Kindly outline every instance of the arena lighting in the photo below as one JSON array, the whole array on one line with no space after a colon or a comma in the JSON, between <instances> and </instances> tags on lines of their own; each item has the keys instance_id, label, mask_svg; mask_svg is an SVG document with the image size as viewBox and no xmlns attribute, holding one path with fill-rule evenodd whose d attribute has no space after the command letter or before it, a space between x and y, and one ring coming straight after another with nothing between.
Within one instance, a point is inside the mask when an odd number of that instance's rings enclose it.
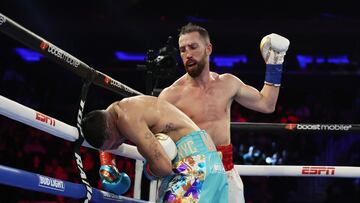
<instances>
[{"instance_id":1,"label":"arena lighting","mask_svg":"<svg viewBox=\"0 0 360 203\"><path fill-rule=\"evenodd\" d=\"M297 55L297 60L301 69L305 69L308 63L312 63L313 62L313 58L310 56L301 55Z\"/></svg>"},{"instance_id":2,"label":"arena lighting","mask_svg":"<svg viewBox=\"0 0 360 203\"><path fill-rule=\"evenodd\" d=\"M222 67L233 67L235 63L241 62L243 63L247 63L247 57L244 55L223 56L218 55L214 55L211 59L217 66ZM144 61L146 57L146 54L138 53L130 53L122 51L116 51L115 54L116 58L121 61Z\"/></svg>"},{"instance_id":3,"label":"arena lighting","mask_svg":"<svg viewBox=\"0 0 360 203\"><path fill-rule=\"evenodd\" d=\"M339 56L329 57L328 58L328 63L339 64L349 64L349 61L348 56L344 55Z\"/></svg>"},{"instance_id":4,"label":"arena lighting","mask_svg":"<svg viewBox=\"0 0 360 203\"><path fill-rule=\"evenodd\" d=\"M349 64L349 59L347 55L341 55L325 57L323 56L299 55L296 55L298 62L301 69L306 69L307 65L311 63L321 64L325 63L334 64ZM216 64L216 66L221 67L226 67L230 68L234 66L234 64L240 62L247 63L247 59L246 55L236 55L230 56L218 55L214 55L211 59L212 62ZM36 62L40 61L43 55L35 51L25 48L19 47L13 49L24 61L29 62ZM116 58L121 61L144 61L146 57L146 54L140 53L133 53L121 51L116 51L115 54Z\"/></svg>"},{"instance_id":5,"label":"arena lighting","mask_svg":"<svg viewBox=\"0 0 360 203\"><path fill-rule=\"evenodd\" d=\"M243 63L247 63L247 57L244 55L226 56L220 56L214 55L216 56L212 57L212 61L217 65L215 66L222 67L233 67L235 63L241 62Z\"/></svg>"},{"instance_id":6,"label":"arena lighting","mask_svg":"<svg viewBox=\"0 0 360 203\"><path fill-rule=\"evenodd\" d=\"M121 61L144 61L146 57L146 54L136 53L128 53L121 51L116 51L115 54L116 58Z\"/></svg>"},{"instance_id":7,"label":"arena lighting","mask_svg":"<svg viewBox=\"0 0 360 203\"><path fill-rule=\"evenodd\" d=\"M15 51L24 61L29 62L35 62L40 61L40 60L43 56L43 55L35 51L29 50L31 49L23 48L14 48Z\"/></svg>"},{"instance_id":8,"label":"arena lighting","mask_svg":"<svg viewBox=\"0 0 360 203\"><path fill-rule=\"evenodd\" d=\"M300 67L302 69L306 69L307 65L311 63L321 64L325 63L334 64L349 64L349 60L347 55L328 56L319 56L301 55L297 55L297 59Z\"/></svg>"}]
</instances>

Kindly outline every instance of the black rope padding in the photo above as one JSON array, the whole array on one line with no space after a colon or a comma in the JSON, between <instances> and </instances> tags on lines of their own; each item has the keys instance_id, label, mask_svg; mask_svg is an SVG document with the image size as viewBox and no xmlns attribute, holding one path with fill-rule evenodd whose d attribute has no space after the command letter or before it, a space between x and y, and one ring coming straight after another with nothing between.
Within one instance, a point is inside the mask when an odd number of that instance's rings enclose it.
<instances>
[{"instance_id":1,"label":"black rope padding","mask_svg":"<svg viewBox=\"0 0 360 203\"><path fill-rule=\"evenodd\" d=\"M107 75L92 68L80 60L61 49L53 44L32 32L28 30L12 20L0 13L0 31L12 38L41 53L47 57L52 60L71 71L82 78L86 78L89 74L89 72L96 72L96 76L93 82L94 84L105 88L126 97L138 95L142 95L142 93L135 90L123 84Z\"/></svg>"},{"instance_id":2,"label":"black rope padding","mask_svg":"<svg viewBox=\"0 0 360 203\"><path fill-rule=\"evenodd\" d=\"M253 131L260 132L258 131L265 132L303 132L310 133L308 132L317 133L321 132L342 133L360 133L360 124L322 124L300 123L263 123L243 122L231 122L231 128L232 130L248 132L255 132Z\"/></svg>"}]
</instances>

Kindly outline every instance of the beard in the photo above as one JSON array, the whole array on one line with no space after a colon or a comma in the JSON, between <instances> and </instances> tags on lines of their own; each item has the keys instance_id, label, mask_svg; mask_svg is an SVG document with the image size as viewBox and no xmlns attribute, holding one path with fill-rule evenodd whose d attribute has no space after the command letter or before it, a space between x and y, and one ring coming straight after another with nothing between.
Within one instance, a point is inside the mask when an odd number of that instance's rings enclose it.
<instances>
[{"instance_id":1,"label":"beard","mask_svg":"<svg viewBox=\"0 0 360 203\"><path fill-rule=\"evenodd\" d=\"M187 62L185 65L186 72L193 78L195 78L199 76L202 72L205 67L206 61L206 55L204 55L204 57L199 61L198 61L191 59L188 61ZM194 67L189 67L188 63L194 63L196 64L192 66Z\"/></svg>"}]
</instances>

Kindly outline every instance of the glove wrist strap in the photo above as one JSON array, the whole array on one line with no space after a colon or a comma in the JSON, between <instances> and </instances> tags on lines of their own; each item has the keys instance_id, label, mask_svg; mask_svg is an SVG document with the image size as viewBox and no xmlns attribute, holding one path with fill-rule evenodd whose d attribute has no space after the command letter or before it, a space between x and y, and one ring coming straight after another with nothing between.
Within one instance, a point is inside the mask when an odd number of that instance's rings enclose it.
<instances>
[{"instance_id":1,"label":"glove wrist strap","mask_svg":"<svg viewBox=\"0 0 360 203\"><path fill-rule=\"evenodd\" d=\"M102 165L99 170L99 174L102 180L103 179L104 179L109 182L114 182L118 179L120 175L116 167L112 165Z\"/></svg>"},{"instance_id":2,"label":"glove wrist strap","mask_svg":"<svg viewBox=\"0 0 360 203\"><path fill-rule=\"evenodd\" d=\"M114 155L110 153L105 151L101 151L99 152L100 164L103 165L113 165L115 166L116 164L116 160L115 162L116 158L115 155Z\"/></svg>"},{"instance_id":3,"label":"glove wrist strap","mask_svg":"<svg viewBox=\"0 0 360 203\"><path fill-rule=\"evenodd\" d=\"M282 68L283 68L282 64L277 64L275 65L271 64L267 64L266 67L265 80L265 84L270 85L276 86L280 86L282 77Z\"/></svg>"}]
</instances>

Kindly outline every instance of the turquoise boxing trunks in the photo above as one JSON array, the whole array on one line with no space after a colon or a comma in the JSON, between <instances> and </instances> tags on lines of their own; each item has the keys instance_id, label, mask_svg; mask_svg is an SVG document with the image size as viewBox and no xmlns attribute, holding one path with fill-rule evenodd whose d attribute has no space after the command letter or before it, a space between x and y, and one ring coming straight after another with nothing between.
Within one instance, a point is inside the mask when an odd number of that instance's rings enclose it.
<instances>
[{"instance_id":1,"label":"turquoise boxing trunks","mask_svg":"<svg viewBox=\"0 0 360 203\"><path fill-rule=\"evenodd\" d=\"M205 131L199 130L186 135L176 142L176 144L178 151L177 157L173 160L173 175L165 177L162 181L159 191L159 202L170 203L180 202L185 203L189 202L194 203L215 203L228 202L228 189L227 176L220 157L211 139Z\"/></svg>"}]
</instances>

